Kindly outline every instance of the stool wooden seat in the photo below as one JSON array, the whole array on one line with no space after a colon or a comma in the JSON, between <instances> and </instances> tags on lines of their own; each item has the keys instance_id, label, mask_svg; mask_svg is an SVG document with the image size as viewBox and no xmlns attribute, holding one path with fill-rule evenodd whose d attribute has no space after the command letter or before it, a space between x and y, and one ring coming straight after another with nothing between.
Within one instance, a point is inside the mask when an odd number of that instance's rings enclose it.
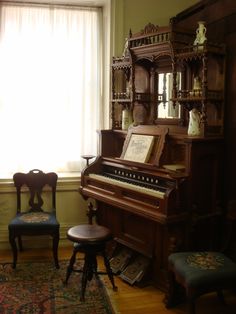
<instances>
[{"instance_id":1,"label":"stool wooden seat","mask_svg":"<svg viewBox=\"0 0 236 314\"><path fill-rule=\"evenodd\" d=\"M74 242L74 249L67 270L66 278L65 283L67 283L72 272L73 271L82 273L82 278L80 300L84 301L85 297L85 293L87 282L93 278L93 275L97 276L100 274L107 274L112 284L113 290L117 290L117 287L115 285L112 271L110 265L109 261L106 254L106 246L107 242L111 240L112 236L111 231L107 228L103 226L95 224L80 224L82 225L75 226L69 229L67 233L67 236L70 241ZM84 253L84 264L82 269L74 269L74 265L76 258L76 254L79 252ZM100 254L103 256L104 264L106 268L106 272L102 272L97 270L97 255Z\"/></svg>"}]
</instances>

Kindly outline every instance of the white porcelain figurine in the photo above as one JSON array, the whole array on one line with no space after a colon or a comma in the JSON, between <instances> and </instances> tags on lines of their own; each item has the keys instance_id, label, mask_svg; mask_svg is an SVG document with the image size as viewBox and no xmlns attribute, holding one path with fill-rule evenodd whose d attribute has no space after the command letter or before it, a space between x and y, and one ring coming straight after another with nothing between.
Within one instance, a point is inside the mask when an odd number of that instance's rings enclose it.
<instances>
[{"instance_id":1,"label":"white porcelain figurine","mask_svg":"<svg viewBox=\"0 0 236 314\"><path fill-rule=\"evenodd\" d=\"M193 136L200 136L201 134L201 130L200 125L201 121L200 112L195 108L193 108L189 113L189 122L188 131L188 135Z\"/></svg>"},{"instance_id":2,"label":"white porcelain figurine","mask_svg":"<svg viewBox=\"0 0 236 314\"><path fill-rule=\"evenodd\" d=\"M203 21L198 21L198 27L196 31L196 38L194 42L194 45L201 45L207 40L206 35L206 31L205 22Z\"/></svg>"}]
</instances>

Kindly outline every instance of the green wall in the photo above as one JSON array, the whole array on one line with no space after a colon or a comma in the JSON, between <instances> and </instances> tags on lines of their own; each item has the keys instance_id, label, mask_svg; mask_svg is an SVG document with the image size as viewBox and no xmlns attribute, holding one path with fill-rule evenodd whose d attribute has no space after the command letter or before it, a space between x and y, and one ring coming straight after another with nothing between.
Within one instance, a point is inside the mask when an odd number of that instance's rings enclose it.
<instances>
[{"instance_id":1,"label":"green wall","mask_svg":"<svg viewBox=\"0 0 236 314\"><path fill-rule=\"evenodd\" d=\"M113 35L113 55L117 56L122 54L125 39L129 34L129 30L131 29L133 33L139 32L144 26L150 22L156 25L161 26L165 26L169 24L169 19L184 10L199 2L199 0L112 0L112 6L113 8L112 13Z\"/></svg>"}]
</instances>

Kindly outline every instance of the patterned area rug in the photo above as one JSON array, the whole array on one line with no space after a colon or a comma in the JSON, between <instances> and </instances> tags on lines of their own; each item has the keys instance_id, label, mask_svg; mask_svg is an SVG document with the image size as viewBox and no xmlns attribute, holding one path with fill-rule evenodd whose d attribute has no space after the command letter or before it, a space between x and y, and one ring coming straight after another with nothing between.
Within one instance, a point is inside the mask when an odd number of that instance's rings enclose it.
<instances>
[{"instance_id":1,"label":"patterned area rug","mask_svg":"<svg viewBox=\"0 0 236 314\"><path fill-rule=\"evenodd\" d=\"M70 277L67 285L62 284L64 283L68 261L60 261L60 269L55 269L54 264L50 262L36 262L18 263L16 269L12 269L11 264L0 264L0 314L43 314L52 314L56 313L61 314L115 314L105 288L100 280L95 277L87 284L85 296L85 302L81 302L79 297L80 293L80 282L81 274L73 272Z\"/></svg>"}]
</instances>

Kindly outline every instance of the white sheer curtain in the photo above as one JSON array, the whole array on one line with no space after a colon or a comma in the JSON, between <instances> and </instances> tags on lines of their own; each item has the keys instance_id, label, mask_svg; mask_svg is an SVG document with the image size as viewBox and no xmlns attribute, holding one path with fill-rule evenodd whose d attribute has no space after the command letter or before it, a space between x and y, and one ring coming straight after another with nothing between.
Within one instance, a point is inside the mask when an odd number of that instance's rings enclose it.
<instances>
[{"instance_id":1,"label":"white sheer curtain","mask_svg":"<svg viewBox=\"0 0 236 314\"><path fill-rule=\"evenodd\" d=\"M102 44L101 31L101 13L99 9L92 8L87 9L55 7L16 5L2 4L0 14L0 141L1 145L0 164L0 178L11 175L17 171L27 171L34 168L38 168L44 171L71 172L78 172L83 165L81 154L97 154L97 137L96 130L101 127L101 79L102 55L101 50Z\"/></svg>"}]
</instances>

